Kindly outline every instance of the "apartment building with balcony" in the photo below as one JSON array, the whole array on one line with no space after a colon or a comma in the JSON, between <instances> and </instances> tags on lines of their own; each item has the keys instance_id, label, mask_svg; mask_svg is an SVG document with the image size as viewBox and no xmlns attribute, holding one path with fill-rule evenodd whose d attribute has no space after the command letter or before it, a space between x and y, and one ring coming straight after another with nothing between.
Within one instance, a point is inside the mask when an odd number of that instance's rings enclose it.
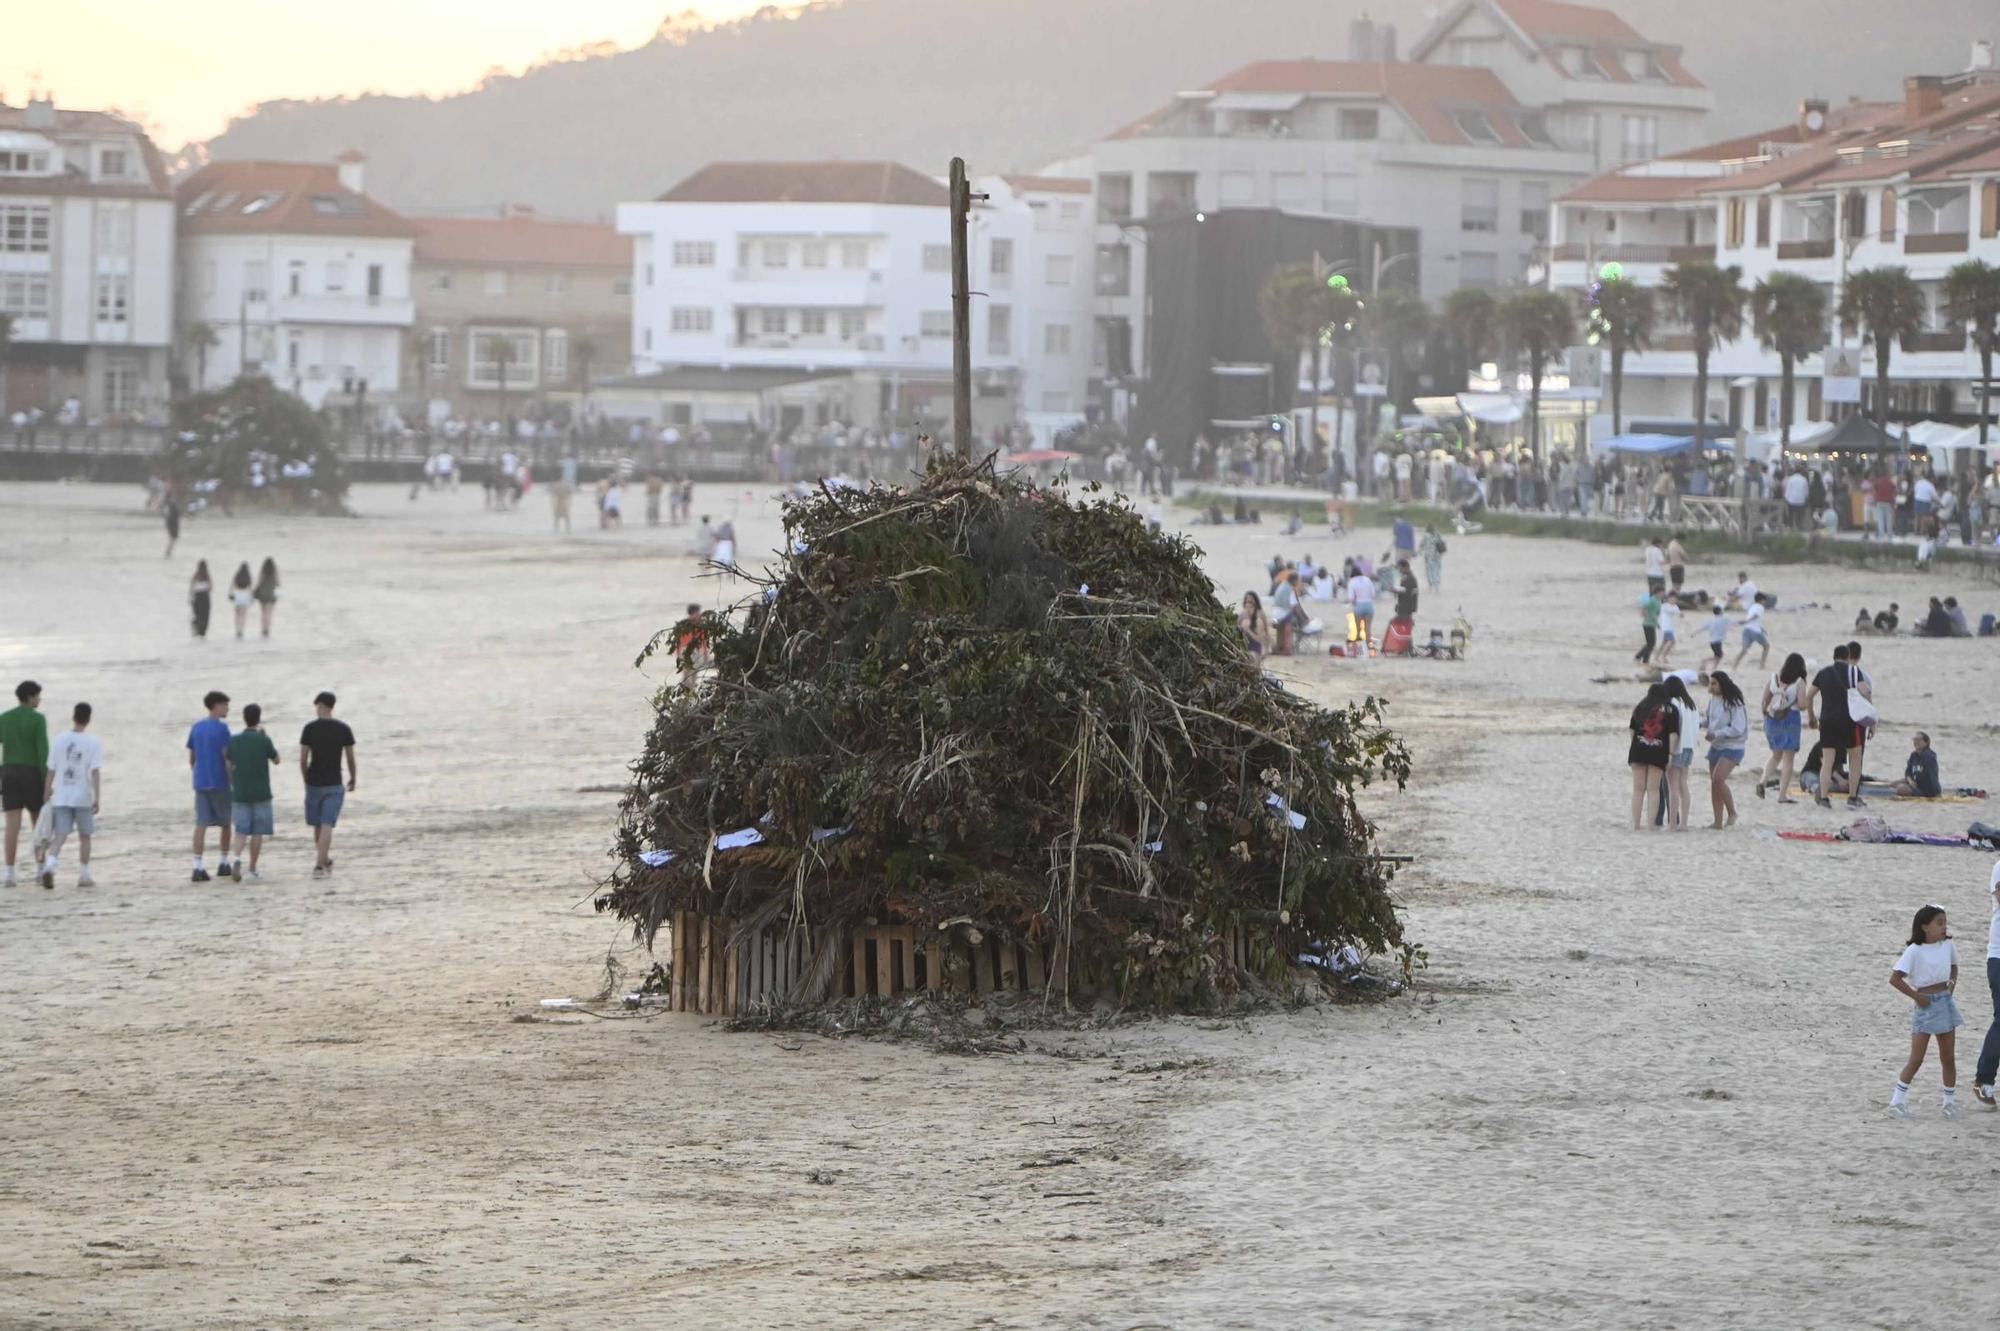
<instances>
[{"instance_id":1,"label":"apartment building with balcony","mask_svg":"<svg viewBox=\"0 0 2000 1331\"><path fill-rule=\"evenodd\" d=\"M34 408L55 414L73 399L88 418L117 420L162 414L169 396L173 327L174 197L162 158L140 127L106 112L62 110L40 97L21 108L0 104L0 313L10 317L9 343L0 373L0 407L9 412Z\"/></svg>"},{"instance_id":2,"label":"apartment building with balcony","mask_svg":"<svg viewBox=\"0 0 2000 1331\"><path fill-rule=\"evenodd\" d=\"M244 161L209 163L179 185L180 327L184 361L201 389L220 387L243 373L262 374L312 405L359 406L367 401L389 402L402 390L406 347L415 314L410 282L416 225L365 194L363 158L349 151L335 164Z\"/></svg>"},{"instance_id":3,"label":"apartment building with balcony","mask_svg":"<svg viewBox=\"0 0 2000 1331\"><path fill-rule=\"evenodd\" d=\"M772 389L790 372L803 387L761 424L774 427L831 422L933 429L950 418L952 320L948 191L938 180L897 164L864 162L711 163L653 201L621 205L617 228L633 242L632 380L615 385L626 396L655 384L663 423L703 425L695 384L714 385L717 371L742 371L744 380ZM1089 186L1076 180L1015 177L979 181L970 237L972 287L981 294L972 313L975 416L983 428L1043 414L1068 418L1082 411L1087 371L1092 264ZM691 372L678 396L676 372Z\"/></svg>"},{"instance_id":4,"label":"apartment building with balcony","mask_svg":"<svg viewBox=\"0 0 2000 1331\"><path fill-rule=\"evenodd\" d=\"M629 368L633 267L631 239L607 224L545 220L514 208L506 216L478 218L414 218L414 330L406 352L408 395L434 417L494 418L520 412L526 404L579 404L593 380L625 373Z\"/></svg>"},{"instance_id":5,"label":"apartment building with balcony","mask_svg":"<svg viewBox=\"0 0 2000 1331\"><path fill-rule=\"evenodd\" d=\"M1827 402L1828 358L1859 367L1864 402L1872 411L1874 355L1832 317L1850 272L1890 266L1906 268L1925 295L1925 328L1892 354L1890 416L1972 423L1978 410L1978 363L1965 328L1946 319L1941 290L1948 269L1970 257L2000 264L2000 74L1993 70L1990 45L1979 43L1970 68L1955 75L1909 77L1901 102L1805 100L1795 122L1608 173L1565 194L1555 205L1552 286L1582 294L1609 261L1620 263L1625 277L1652 287L1675 261L1704 259L1741 268L1746 289L1777 271L1793 272L1823 285L1830 309L1825 350L1797 366L1793 420L1833 419L1854 409L1850 401ZM1780 417L1778 361L1749 332L1712 356L1707 418L1752 428L1770 428ZM1688 417L1693 410L1694 363L1690 333L1664 312L1650 349L1627 358L1626 415Z\"/></svg>"}]
</instances>

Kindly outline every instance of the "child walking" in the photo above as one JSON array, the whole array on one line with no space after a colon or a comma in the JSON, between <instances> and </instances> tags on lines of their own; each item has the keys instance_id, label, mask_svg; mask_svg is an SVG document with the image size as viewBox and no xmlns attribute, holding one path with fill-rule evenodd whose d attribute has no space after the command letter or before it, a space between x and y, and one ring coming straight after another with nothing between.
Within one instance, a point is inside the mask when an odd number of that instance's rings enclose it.
<instances>
[{"instance_id":1,"label":"child walking","mask_svg":"<svg viewBox=\"0 0 2000 1331\"><path fill-rule=\"evenodd\" d=\"M1706 627L1712 658L1711 665L1719 665L1723 657L1726 639L1731 625L1719 600L1711 601L1710 614Z\"/></svg>"},{"instance_id":2,"label":"child walking","mask_svg":"<svg viewBox=\"0 0 2000 1331\"><path fill-rule=\"evenodd\" d=\"M1952 996L1959 973L1944 907L1929 903L1915 913L1909 942L1891 973L1889 984L1917 1004L1910 1021L1910 1056L1899 1074L1888 1108L1895 1117L1910 1117L1906 1102L1910 1084L1922 1064L1929 1040L1936 1037L1940 1059L1943 1089L1942 1112L1946 1118L1957 1118L1960 1112L1956 1100L1955 1031L1962 1021Z\"/></svg>"}]
</instances>

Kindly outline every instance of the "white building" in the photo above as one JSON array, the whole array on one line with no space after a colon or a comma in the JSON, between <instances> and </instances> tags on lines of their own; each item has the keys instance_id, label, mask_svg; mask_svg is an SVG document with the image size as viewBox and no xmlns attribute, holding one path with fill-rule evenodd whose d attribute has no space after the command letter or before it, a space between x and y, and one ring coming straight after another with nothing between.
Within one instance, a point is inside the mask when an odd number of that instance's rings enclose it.
<instances>
[{"instance_id":1,"label":"white building","mask_svg":"<svg viewBox=\"0 0 2000 1331\"><path fill-rule=\"evenodd\" d=\"M53 413L73 398L91 418L130 418L162 414L167 403L173 319L174 202L166 171L153 143L137 126L106 113L59 110L45 99L18 108L0 105L0 312L12 317L11 337L0 379L0 403L9 411L35 408Z\"/></svg>"},{"instance_id":2,"label":"white building","mask_svg":"<svg viewBox=\"0 0 2000 1331\"><path fill-rule=\"evenodd\" d=\"M385 401L399 390L413 314L411 273L414 225L364 194L363 159L350 151L338 163L216 162L203 167L179 186L181 294L180 309L184 364L202 389L225 385L242 373L262 373L313 405L355 405L368 396Z\"/></svg>"},{"instance_id":3,"label":"white building","mask_svg":"<svg viewBox=\"0 0 2000 1331\"><path fill-rule=\"evenodd\" d=\"M1653 287L1675 262L1700 258L1741 269L1745 289L1780 270L1803 275L1826 289L1828 353L1858 370L1863 401L1873 410L1874 351L1841 332L1833 315L1848 273L1876 267L1905 267L1925 293L1926 328L1892 353L1890 418L1971 423L1977 414L1978 358L1964 327L1945 319L1940 287L1947 270L1970 258L2000 265L2000 79L1983 42L1965 74L1908 78L1904 101L1887 103L1805 101L1794 123L1621 169L1569 191L1554 206L1553 286L1582 294L1610 261L1621 265L1624 277ZM1714 351L1704 416L1750 429L1775 428L1780 418L1778 358L1758 346L1746 312L1746 335ZM1627 356L1624 416L1691 420L1695 366L1688 331L1663 309L1649 350ZM1852 372L1843 392L1827 395L1828 354L1817 354L1797 364L1793 420L1831 419L1852 410Z\"/></svg>"},{"instance_id":4,"label":"white building","mask_svg":"<svg viewBox=\"0 0 2000 1331\"><path fill-rule=\"evenodd\" d=\"M661 424L701 424L696 403L672 394L672 371L736 369L769 383L774 372L794 372L812 387L810 404L787 403L787 415L758 423L783 428L834 421L872 427L933 430L950 422L952 321L948 193L936 179L891 163L712 163L651 202L622 204L617 227L634 238L632 354L637 380L659 376ZM1027 417L1078 418L1085 398L1092 274L1088 185L1078 181L1011 178L976 183L989 197L975 208L971 226L971 282L979 293L972 322L976 420L982 429Z\"/></svg>"},{"instance_id":5,"label":"white building","mask_svg":"<svg viewBox=\"0 0 2000 1331\"><path fill-rule=\"evenodd\" d=\"M1445 11L1402 61L1396 59L1394 30L1357 22L1348 60L1286 59L1253 63L1201 88L1177 93L1168 105L1049 170L1091 178L1097 189L1098 346L1146 347L1146 226L1160 220L1237 208L1269 208L1417 230L1421 239L1415 253L1371 255L1352 276L1365 291L1380 277L1407 282L1415 265L1422 295L1434 302L1460 286L1500 286L1518 281L1544 263L1551 198L1615 163L1645 159L1695 143L1714 96L1681 65L1677 49L1645 38L1609 10L1540 0L1462 0ZM1117 376L1121 368L1099 355L1097 369Z\"/></svg>"}]
</instances>

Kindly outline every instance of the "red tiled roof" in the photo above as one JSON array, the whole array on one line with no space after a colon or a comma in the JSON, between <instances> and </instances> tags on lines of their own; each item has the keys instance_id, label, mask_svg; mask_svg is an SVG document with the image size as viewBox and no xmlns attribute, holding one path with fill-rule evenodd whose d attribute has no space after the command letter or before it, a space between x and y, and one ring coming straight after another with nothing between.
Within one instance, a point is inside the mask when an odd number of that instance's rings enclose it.
<instances>
[{"instance_id":1,"label":"red tiled roof","mask_svg":"<svg viewBox=\"0 0 2000 1331\"><path fill-rule=\"evenodd\" d=\"M1659 203L1695 198L1703 187L1715 183L1715 176L1638 176L1610 173L1585 182L1560 196L1559 202L1598 203Z\"/></svg>"},{"instance_id":2,"label":"red tiled roof","mask_svg":"<svg viewBox=\"0 0 2000 1331\"><path fill-rule=\"evenodd\" d=\"M177 188L181 234L272 233L396 236L415 236L416 228L409 220L364 195L347 190L340 184L337 168L331 164L251 161L209 162ZM270 201L252 211L245 211L259 198Z\"/></svg>"},{"instance_id":3,"label":"red tiled roof","mask_svg":"<svg viewBox=\"0 0 2000 1331\"><path fill-rule=\"evenodd\" d=\"M2000 144L1996 144L1972 157L1952 164L1948 171L1937 173L1942 176L1957 178L1995 174L2000 174Z\"/></svg>"},{"instance_id":4,"label":"red tiled roof","mask_svg":"<svg viewBox=\"0 0 2000 1331\"><path fill-rule=\"evenodd\" d=\"M412 218L417 230L415 258L418 262L579 267L630 268L632 261L632 240L609 225L546 220L530 217L501 218Z\"/></svg>"},{"instance_id":5,"label":"red tiled roof","mask_svg":"<svg viewBox=\"0 0 2000 1331\"><path fill-rule=\"evenodd\" d=\"M19 177L0 180L0 191L64 195L90 194L114 197L166 197L173 191L162 156L148 135L140 126L110 113L94 111L55 110L56 124L50 129L35 129L28 124L28 108L0 105L0 130L14 130L40 134L58 139L75 135L107 138L130 135L136 140L146 175L145 181L107 183L67 177Z\"/></svg>"},{"instance_id":6,"label":"red tiled roof","mask_svg":"<svg viewBox=\"0 0 2000 1331\"><path fill-rule=\"evenodd\" d=\"M1093 188L1088 180L1030 175L1005 175L1001 178L1012 188L1019 192L1076 193L1089 194Z\"/></svg>"},{"instance_id":7,"label":"red tiled roof","mask_svg":"<svg viewBox=\"0 0 2000 1331\"><path fill-rule=\"evenodd\" d=\"M1423 60L1476 4L1487 7L1515 30L1515 36L1550 61L1552 67L1570 78L1582 77L1568 72L1559 57L1558 47L1583 47L1602 80L1623 83L1636 82L1624 67L1619 54L1630 49L1651 52L1668 84L1695 89L1704 86L1681 64L1679 49L1648 40L1614 12L1604 8L1552 0L1463 0L1442 18L1412 48L1412 59Z\"/></svg>"},{"instance_id":8,"label":"red tiled roof","mask_svg":"<svg viewBox=\"0 0 2000 1331\"><path fill-rule=\"evenodd\" d=\"M1798 151L1710 185L1706 193L1755 191L1771 187L1796 188L1897 178L1912 171L1930 171L1954 163L1967 153L1979 151L2000 129L2000 84L1965 88L1949 94L1940 110L1911 119L1902 103L1880 104L1849 110L1841 127L1815 139ZM1866 148L1909 140L1917 150L1900 156L1875 156L1860 158L1837 151L1841 148Z\"/></svg>"},{"instance_id":9,"label":"red tiled roof","mask_svg":"<svg viewBox=\"0 0 2000 1331\"><path fill-rule=\"evenodd\" d=\"M661 195L658 201L688 203L784 202L839 203L941 207L949 207L949 192L943 184L910 168L891 162L720 162L708 164Z\"/></svg>"},{"instance_id":10,"label":"red tiled roof","mask_svg":"<svg viewBox=\"0 0 2000 1331\"><path fill-rule=\"evenodd\" d=\"M1622 18L1611 10L1550 0L1494 0L1495 5L1531 36L1575 43L1608 42L1631 45L1649 44Z\"/></svg>"},{"instance_id":11,"label":"red tiled roof","mask_svg":"<svg viewBox=\"0 0 2000 1331\"><path fill-rule=\"evenodd\" d=\"M1520 104L1491 70L1456 66L1300 59L1255 62L1230 73L1201 91L1218 93L1247 92L1376 97L1393 103L1433 142L1462 145L1473 142L1456 126L1451 113L1460 110L1515 112ZM1508 114L1488 116L1504 146L1531 147ZM1134 137L1155 125L1174 108L1168 107L1109 136L1115 138Z\"/></svg>"}]
</instances>

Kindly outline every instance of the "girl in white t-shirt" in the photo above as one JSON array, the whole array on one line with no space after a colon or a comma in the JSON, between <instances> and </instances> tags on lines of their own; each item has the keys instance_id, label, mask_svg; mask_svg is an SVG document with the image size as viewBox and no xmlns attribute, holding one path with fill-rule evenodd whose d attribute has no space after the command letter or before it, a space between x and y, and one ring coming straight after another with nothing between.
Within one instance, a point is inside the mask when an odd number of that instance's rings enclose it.
<instances>
[{"instance_id":1,"label":"girl in white t-shirt","mask_svg":"<svg viewBox=\"0 0 2000 1331\"><path fill-rule=\"evenodd\" d=\"M1889 984L1917 1004L1911 1018L1910 1056L1899 1075L1889 1106L1892 1115L1908 1117L1906 1099L1910 1083L1922 1065L1929 1039L1937 1038L1943 1085L1942 1113L1948 1118L1959 1117L1956 1100L1955 1031L1962 1022L1953 998L1958 971L1944 907L1933 904L1918 909L1913 920L1910 940L1891 973Z\"/></svg>"},{"instance_id":2,"label":"girl in white t-shirt","mask_svg":"<svg viewBox=\"0 0 2000 1331\"><path fill-rule=\"evenodd\" d=\"M1677 633L1682 613L1677 593L1670 592L1663 598L1659 616L1659 625L1661 632L1661 644L1653 659L1653 663L1664 667L1669 663L1677 642Z\"/></svg>"}]
</instances>

